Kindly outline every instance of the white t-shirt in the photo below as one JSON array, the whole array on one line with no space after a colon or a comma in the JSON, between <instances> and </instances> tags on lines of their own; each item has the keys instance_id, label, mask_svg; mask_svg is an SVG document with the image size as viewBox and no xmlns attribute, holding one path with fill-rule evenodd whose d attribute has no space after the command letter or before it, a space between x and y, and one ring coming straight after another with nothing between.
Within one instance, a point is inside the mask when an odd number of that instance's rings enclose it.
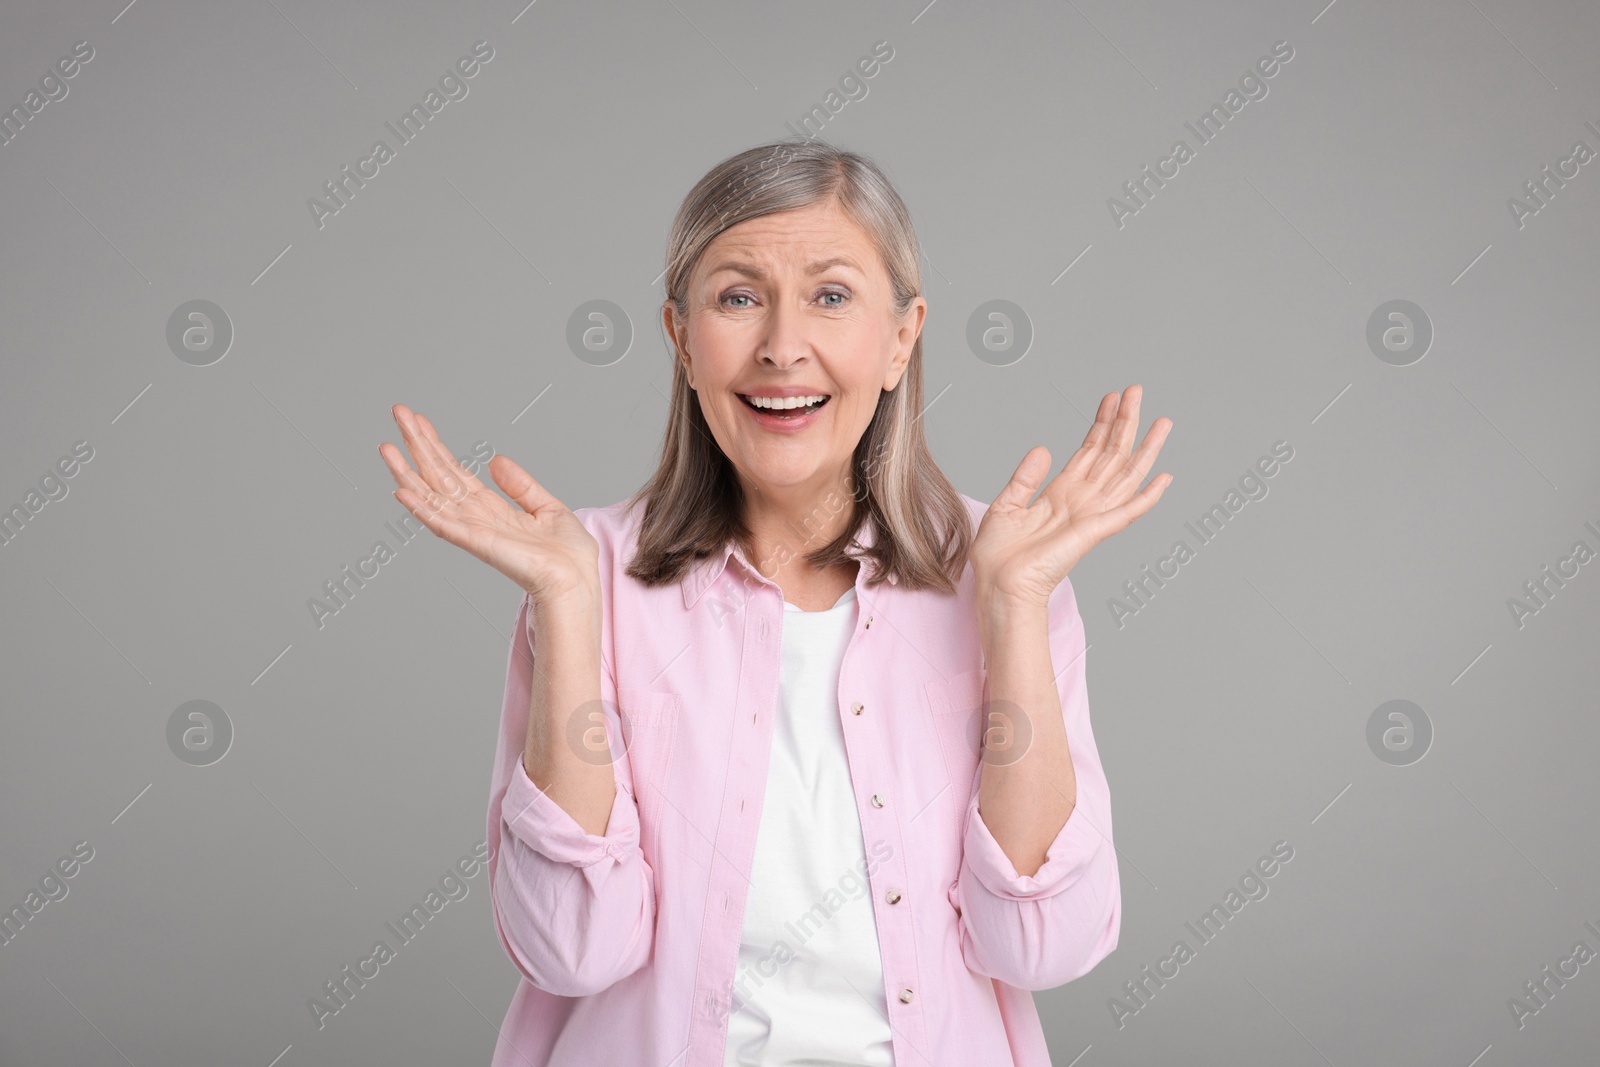
<instances>
[{"instance_id":1,"label":"white t-shirt","mask_svg":"<svg viewBox=\"0 0 1600 1067\"><path fill-rule=\"evenodd\" d=\"M855 627L856 597L852 587L829 609L811 613L785 603L779 700L773 729L770 765L745 912L724 1067L893 1067L891 1032L864 845L845 748L837 696L842 656Z\"/></svg>"}]
</instances>

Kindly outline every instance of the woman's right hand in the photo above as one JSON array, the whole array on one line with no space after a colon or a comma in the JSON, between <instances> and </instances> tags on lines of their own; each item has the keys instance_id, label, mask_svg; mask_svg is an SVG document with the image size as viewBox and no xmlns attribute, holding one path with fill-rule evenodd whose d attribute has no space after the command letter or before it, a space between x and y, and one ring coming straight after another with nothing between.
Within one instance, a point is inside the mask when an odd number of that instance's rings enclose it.
<instances>
[{"instance_id":1,"label":"woman's right hand","mask_svg":"<svg viewBox=\"0 0 1600 1067\"><path fill-rule=\"evenodd\" d=\"M570 597L589 597L598 592L598 543L572 512L508 457L496 453L487 466L496 484L519 506L513 507L459 464L426 417L398 403L391 410L417 468L413 470L397 447L386 441L378 448L399 487L393 495L435 535L466 550L511 578L543 607Z\"/></svg>"}]
</instances>

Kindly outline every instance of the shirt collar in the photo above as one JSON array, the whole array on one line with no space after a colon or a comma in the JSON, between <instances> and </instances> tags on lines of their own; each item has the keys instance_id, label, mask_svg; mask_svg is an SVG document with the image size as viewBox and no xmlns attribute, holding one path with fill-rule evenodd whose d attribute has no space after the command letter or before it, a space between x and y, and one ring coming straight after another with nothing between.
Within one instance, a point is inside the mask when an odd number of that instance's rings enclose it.
<instances>
[{"instance_id":1,"label":"shirt collar","mask_svg":"<svg viewBox=\"0 0 1600 1067\"><path fill-rule=\"evenodd\" d=\"M718 579L732 556L755 580L768 584L772 583L750 563L742 550L730 539L722 548L694 562L680 583L685 608L691 610L708 588ZM845 553L862 564L858 576L858 586L877 570L876 561L865 554L874 544L874 525L869 515L857 528L852 546ZM897 576L890 572L886 580L892 585L897 584Z\"/></svg>"}]
</instances>

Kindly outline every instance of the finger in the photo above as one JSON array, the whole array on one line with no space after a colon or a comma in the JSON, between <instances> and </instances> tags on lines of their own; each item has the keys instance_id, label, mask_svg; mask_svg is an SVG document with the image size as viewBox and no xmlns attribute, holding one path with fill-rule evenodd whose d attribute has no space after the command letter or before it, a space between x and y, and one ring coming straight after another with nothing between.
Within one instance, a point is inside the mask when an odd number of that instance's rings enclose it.
<instances>
[{"instance_id":1,"label":"finger","mask_svg":"<svg viewBox=\"0 0 1600 1067\"><path fill-rule=\"evenodd\" d=\"M1102 397L1093 422L1079 448L1058 473L1045 487L1043 495L1064 506L1064 496L1071 484L1093 480L1093 473L1107 451L1112 423L1118 407L1119 393L1111 392Z\"/></svg>"},{"instance_id":2,"label":"finger","mask_svg":"<svg viewBox=\"0 0 1600 1067\"><path fill-rule=\"evenodd\" d=\"M396 405L396 418L401 428L418 474L431 490L450 500L458 500L464 494L460 479L452 475L450 466L460 467L451 459L443 459L440 455L449 456L438 441L436 430L421 415L402 405Z\"/></svg>"},{"instance_id":3,"label":"finger","mask_svg":"<svg viewBox=\"0 0 1600 1067\"><path fill-rule=\"evenodd\" d=\"M1108 445L1088 472L1088 479L1095 481L1103 481L1112 474L1122 469L1128 458L1138 423L1138 410L1142 390L1135 384L1126 389L1119 399L1116 416L1110 427Z\"/></svg>"},{"instance_id":4,"label":"finger","mask_svg":"<svg viewBox=\"0 0 1600 1067\"><path fill-rule=\"evenodd\" d=\"M1063 468L1063 472L1069 472L1078 477L1086 477L1102 453L1108 441L1111 424L1116 408L1116 393L1108 393L1101 401L1094 421L1088 431L1082 444Z\"/></svg>"},{"instance_id":5,"label":"finger","mask_svg":"<svg viewBox=\"0 0 1600 1067\"><path fill-rule=\"evenodd\" d=\"M512 500L530 514L535 514L540 510L553 504L561 506L559 501L533 478L528 472L508 456L498 454L490 460L490 473L497 484ZM501 465L497 468L494 461L499 461Z\"/></svg>"},{"instance_id":6,"label":"finger","mask_svg":"<svg viewBox=\"0 0 1600 1067\"><path fill-rule=\"evenodd\" d=\"M397 404L391 408L392 415L402 435L403 440L418 478L422 479L431 492L433 487L429 478L429 471L434 459L424 440L424 433L415 412L405 405Z\"/></svg>"},{"instance_id":7,"label":"finger","mask_svg":"<svg viewBox=\"0 0 1600 1067\"><path fill-rule=\"evenodd\" d=\"M429 445L455 478L459 478L469 491L488 488L459 458L454 456L444 444L427 417L419 414L419 419L430 435Z\"/></svg>"},{"instance_id":8,"label":"finger","mask_svg":"<svg viewBox=\"0 0 1600 1067\"><path fill-rule=\"evenodd\" d=\"M1149 472L1173 425L1172 420L1163 417L1157 419L1148 430L1144 439L1123 470L1115 474L1107 481L1104 492L1109 499L1117 499L1119 495L1129 492L1141 482Z\"/></svg>"},{"instance_id":9,"label":"finger","mask_svg":"<svg viewBox=\"0 0 1600 1067\"><path fill-rule=\"evenodd\" d=\"M413 469L400 448L388 442L379 445L379 452L399 487L409 489L420 499L426 502L429 510L437 510L446 504L446 498L425 482L418 472ZM415 454L420 446L416 444L412 429L407 420L412 419L413 413L403 405L394 405L391 412L404 438Z\"/></svg>"},{"instance_id":10,"label":"finger","mask_svg":"<svg viewBox=\"0 0 1600 1067\"><path fill-rule=\"evenodd\" d=\"M1155 478L1126 502L1103 513L1100 518L1100 524L1105 530L1104 537L1124 529L1154 506L1172 480L1172 476L1165 472Z\"/></svg>"},{"instance_id":11,"label":"finger","mask_svg":"<svg viewBox=\"0 0 1600 1067\"><path fill-rule=\"evenodd\" d=\"M1127 387L1122 393L1118 415L1112 429L1112 442L1120 453L1125 456L1130 453L1136 436L1142 399L1142 385L1134 384Z\"/></svg>"},{"instance_id":12,"label":"finger","mask_svg":"<svg viewBox=\"0 0 1600 1067\"><path fill-rule=\"evenodd\" d=\"M438 462L445 483L444 490L454 500L462 499L477 489L485 488L479 480L467 470L443 442L436 429L426 415L416 413L417 420L424 431L426 446Z\"/></svg>"},{"instance_id":13,"label":"finger","mask_svg":"<svg viewBox=\"0 0 1600 1067\"><path fill-rule=\"evenodd\" d=\"M409 489L420 496L426 497L432 491L414 471L399 448L391 443L385 442L379 445L380 454L399 487Z\"/></svg>"},{"instance_id":14,"label":"finger","mask_svg":"<svg viewBox=\"0 0 1600 1067\"><path fill-rule=\"evenodd\" d=\"M1095 515L1092 520L1086 520L1090 525L1090 535L1097 544L1113 534L1125 530L1138 518L1152 508L1173 481L1173 475L1163 473L1150 479L1150 483L1118 506Z\"/></svg>"},{"instance_id":15,"label":"finger","mask_svg":"<svg viewBox=\"0 0 1600 1067\"><path fill-rule=\"evenodd\" d=\"M1028 506L1050 468L1049 451L1042 446L1035 446L1024 456L1008 482L991 506L1006 509Z\"/></svg>"}]
</instances>

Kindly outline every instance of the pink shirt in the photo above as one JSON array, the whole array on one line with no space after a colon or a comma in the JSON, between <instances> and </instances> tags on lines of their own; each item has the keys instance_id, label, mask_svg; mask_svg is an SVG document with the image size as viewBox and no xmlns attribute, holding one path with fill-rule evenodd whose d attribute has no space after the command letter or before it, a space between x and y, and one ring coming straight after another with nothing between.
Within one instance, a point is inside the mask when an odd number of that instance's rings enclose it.
<instances>
[{"instance_id":1,"label":"pink shirt","mask_svg":"<svg viewBox=\"0 0 1600 1067\"><path fill-rule=\"evenodd\" d=\"M613 769L619 787L604 836L590 835L529 781L522 764L535 647L526 595L517 612L487 818L491 899L500 942L523 975L502 1026L494 1067L722 1067L747 889L763 798L781 661L783 594L732 545L696 563L677 585L651 588L625 575L643 506L627 513L623 503L574 511L598 542L603 606L601 692L623 721ZM1069 580L1049 598L1047 630L1077 783L1076 806L1033 876L1019 876L977 811L985 672L968 565L955 596L866 585L872 562L863 558L856 582L856 623L841 665L837 700L863 836L897 1067L1050 1066L1046 1043L1030 991L1059 986L1085 974L1117 946L1121 900L1108 787L1091 730L1085 680L1085 632ZM965 496L975 529L988 505ZM856 537L870 546L870 523Z\"/></svg>"}]
</instances>

